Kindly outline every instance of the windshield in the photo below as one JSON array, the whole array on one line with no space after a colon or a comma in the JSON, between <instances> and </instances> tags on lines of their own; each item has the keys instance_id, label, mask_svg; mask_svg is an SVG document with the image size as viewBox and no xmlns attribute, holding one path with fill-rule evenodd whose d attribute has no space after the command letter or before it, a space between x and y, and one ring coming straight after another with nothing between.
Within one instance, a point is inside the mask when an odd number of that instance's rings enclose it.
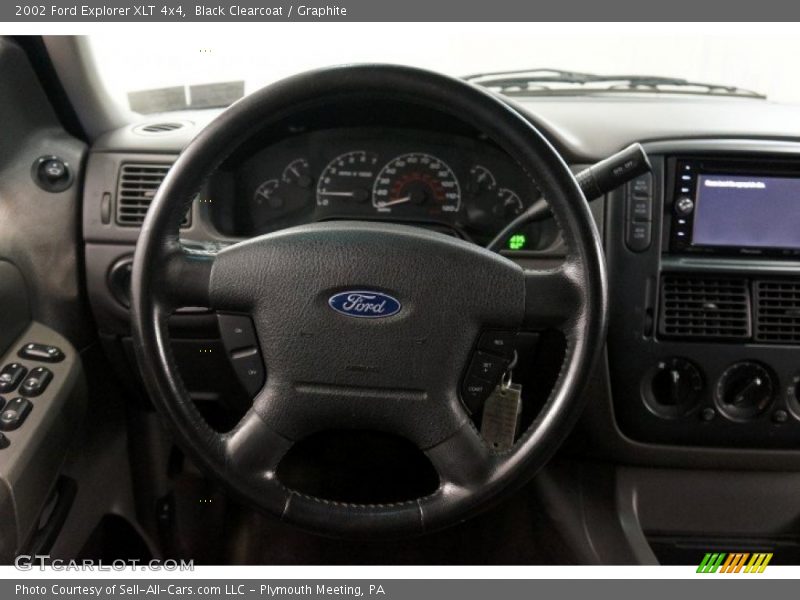
<instances>
[{"instance_id":1,"label":"windshield","mask_svg":"<svg viewBox=\"0 0 800 600\"><path fill-rule=\"evenodd\" d=\"M364 24L293 23L288 26L266 24L225 33L223 24L214 31L190 28L176 34L174 28L166 35L119 32L89 36L90 47L101 78L114 100L126 108L143 113L223 106L273 81L308 69L351 62L386 62L424 67L454 76L533 69L548 69L602 75L656 76L738 88L766 96L771 102L800 103L800 78L786 76L786 58L800 54L800 39L795 33L774 31L765 36L728 27L724 33L709 35L710 23L678 35L666 32L664 26L647 32L647 26L609 27L609 33L589 34L589 27L536 24L460 24L456 23ZM684 93L679 87L672 86L650 92ZM626 94L645 91L629 85ZM722 94L722 88L699 88ZM690 88L685 93L698 93L698 88Z\"/></svg>"}]
</instances>

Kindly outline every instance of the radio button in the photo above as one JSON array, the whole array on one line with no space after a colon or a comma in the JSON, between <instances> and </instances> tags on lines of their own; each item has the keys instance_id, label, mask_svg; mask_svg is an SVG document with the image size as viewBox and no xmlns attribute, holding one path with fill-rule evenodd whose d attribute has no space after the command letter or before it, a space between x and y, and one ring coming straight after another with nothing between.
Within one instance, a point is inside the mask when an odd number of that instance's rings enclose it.
<instances>
[{"instance_id":1,"label":"radio button","mask_svg":"<svg viewBox=\"0 0 800 600\"><path fill-rule=\"evenodd\" d=\"M651 223L647 221L629 221L626 225L626 244L629 249L634 252L643 252L649 248L651 244L651 234L652 230Z\"/></svg>"},{"instance_id":2,"label":"radio button","mask_svg":"<svg viewBox=\"0 0 800 600\"><path fill-rule=\"evenodd\" d=\"M675 206L675 212L680 215L684 216L688 215L692 213L694 208L694 203L692 199L688 197L681 197L676 201Z\"/></svg>"}]
</instances>

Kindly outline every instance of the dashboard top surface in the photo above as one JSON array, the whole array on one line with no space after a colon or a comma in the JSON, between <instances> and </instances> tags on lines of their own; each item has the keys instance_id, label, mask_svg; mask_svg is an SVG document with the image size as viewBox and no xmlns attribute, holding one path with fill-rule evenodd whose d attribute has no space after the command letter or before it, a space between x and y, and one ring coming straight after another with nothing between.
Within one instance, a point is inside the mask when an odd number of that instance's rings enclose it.
<instances>
[{"instance_id":1,"label":"dashboard top surface","mask_svg":"<svg viewBox=\"0 0 800 600\"><path fill-rule=\"evenodd\" d=\"M568 160L590 162L598 160L635 141L647 141L710 138L751 138L792 140L800 138L800 106L777 104L766 101L736 98L665 96L656 98L648 97L595 96L578 98L562 97L507 100L521 110L551 138ZM135 124L105 133L95 140L93 152L129 152L178 153L208 123L219 114L217 110L152 115ZM135 131L137 124L181 120L186 126L168 133L148 136Z\"/></svg>"}]
</instances>

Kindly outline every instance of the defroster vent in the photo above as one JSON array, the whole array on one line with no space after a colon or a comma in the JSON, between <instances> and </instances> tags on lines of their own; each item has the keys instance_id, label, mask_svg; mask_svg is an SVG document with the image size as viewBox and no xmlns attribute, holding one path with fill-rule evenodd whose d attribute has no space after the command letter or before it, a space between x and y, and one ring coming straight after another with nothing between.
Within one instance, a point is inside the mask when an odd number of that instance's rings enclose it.
<instances>
[{"instance_id":1,"label":"defroster vent","mask_svg":"<svg viewBox=\"0 0 800 600\"><path fill-rule=\"evenodd\" d=\"M171 165L167 164L129 164L122 164L119 176L116 209L116 220L119 225L128 226L140 226L143 222L148 209L158 188L164 179Z\"/></svg>"},{"instance_id":2,"label":"defroster vent","mask_svg":"<svg viewBox=\"0 0 800 600\"><path fill-rule=\"evenodd\" d=\"M759 342L766 342L784 344L800 344L800 280L758 280L753 283L754 288L755 320L755 340Z\"/></svg>"},{"instance_id":3,"label":"defroster vent","mask_svg":"<svg viewBox=\"0 0 800 600\"><path fill-rule=\"evenodd\" d=\"M659 332L663 337L678 338L727 339L745 339L751 337L750 299L747 279L741 278L685 276L676 275L663 275L661 284Z\"/></svg>"}]
</instances>

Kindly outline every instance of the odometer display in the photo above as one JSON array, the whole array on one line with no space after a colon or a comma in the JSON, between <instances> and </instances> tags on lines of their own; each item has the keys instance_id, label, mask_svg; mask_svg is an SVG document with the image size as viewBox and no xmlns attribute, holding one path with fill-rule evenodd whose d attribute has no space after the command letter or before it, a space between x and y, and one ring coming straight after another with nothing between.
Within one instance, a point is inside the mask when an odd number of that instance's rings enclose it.
<instances>
[{"instance_id":1,"label":"odometer display","mask_svg":"<svg viewBox=\"0 0 800 600\"><path fill-rule=\"evenodd\" d=\"M372 204L379 213L424 214L434 217L446 213L456 213L460 208L461 196L459 182L450 167L442 160L429 154L421 153L411 153L401 155L393 159L382 168L375 181L372 196Z\"/></svg>"}]
</instances>

